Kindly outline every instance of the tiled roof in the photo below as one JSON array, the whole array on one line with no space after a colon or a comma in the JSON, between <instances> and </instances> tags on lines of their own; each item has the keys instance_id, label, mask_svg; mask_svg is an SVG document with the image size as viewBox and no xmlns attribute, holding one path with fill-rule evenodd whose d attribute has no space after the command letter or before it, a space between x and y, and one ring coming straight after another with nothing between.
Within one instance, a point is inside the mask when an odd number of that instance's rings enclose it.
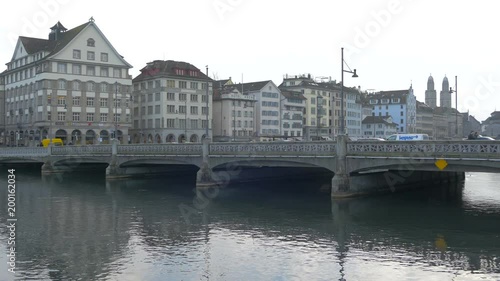
<instances>
[{"instance_id":1,"label":"tiled roof","mask_svg":"<svg viewBox=\"0 0 500 281\"><path fill-rule=\"evenodd\" d=\"M169 60L165 61L159 60L155 60L155 61L148 63L145 67L141 69L141 74L134 78L133 82L145 80L153 77L168 76L173 76L194 79L208 80L212 81L212 79L207 76L196 67L190 63L178 61ZM197 76L190 76L188 72L184 75L180 75L176 73L176 69L180 69L186 71L197 71Z\"/></svg>"},{"instance_id":2,"label":"tiled roof","mask_svg":"<svg viewBox=\"0 0 500 281\"><path fill-rule=\"evenodd\" d=\"M417 100L417 111L433 113L434 110L428 105L424 103Z\"/></svg>"},{"instance_id":3,"label":"tiled roof","mask_svg":"<svg viewBox=\"0 0 500 281\"><path fill-rule=\"evenodd\" d=\"M49 40L45 39L35 38L20 36L19 38L24 46L27 53L32 54L42 51L51 51L50 55L54 54L58 52L62 49L91 22L88 22L81 25L60 34L62 38L58 40Z\"/></svg>"},{"instance_id":4,"label":"tiled roof","mask_svg":"<svg viewBox=\"0 0 500 281\"><path fill-rule=\"evenodd\" d=\"M383 124L391 126L397 126L397 124L388 122L381 116L368 116L363 119L362 124Z\"/></svg>"},{"instance_id":5,"label":"tiled roof","mask_svg":"<svg viewBox=\"0 0 500 281\"><path fill-rule=\"evenodd\" d=\"M225 86L227 82L228 82L232 79L222 79L224 80L219 80L213 81L213 88L216 89L221 88Z\"/></svg>"},{"instance_id":6,"label":"tiled roof","mask_svg":"<svg viewBox=\"0 0 500 281\"><path fill-rule=\"evenodd\" d=\"M270 80L265 80L267 81L262 81L246 83L240 84L242 83L237 84L233 84L233 85L238 87L238 89L242 89L242 85L243 87L243 91L246 92L260 91L265 86L270 82L273 82Z\"/></svg>"},{"instance_id":7,"label":"tiled roof","mask_svg":"<svg viewBox=\"0 0 500 281\"><path fill-rule=\"evenodd\" d=\"M436 107L435 109L434 107L434 114L451 114L460 113L454 108L440 107Z\"/></svg>"},{"instance_id":8,"label":"tiled roof","mask_svg":"<svg viewBox=\"0 0 500 281\"><path fill-rule=\"evenodd\" d=\"M281 93L285 98L290 99L297 99L306 100L306 99L302 93L298 91L293 91L281 89Z\"/></svg>"}]
</instances>

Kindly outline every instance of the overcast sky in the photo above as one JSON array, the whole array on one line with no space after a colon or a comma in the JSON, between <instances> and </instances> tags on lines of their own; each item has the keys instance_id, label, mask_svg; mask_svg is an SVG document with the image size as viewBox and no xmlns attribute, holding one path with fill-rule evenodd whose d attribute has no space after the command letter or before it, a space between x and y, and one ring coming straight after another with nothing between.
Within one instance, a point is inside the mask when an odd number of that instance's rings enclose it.
<instances>
[{"instance_id":1,"label":"overcast sky","mask_svg":"<svg viewBox=\"0 0 500 281\"><path fill-rule=\"evenodd\" d=\"M0 18L0 60L6 64L12 57L15 41L20 35L47 39L50 27L59 20L68 30L85 22L91 17L117 50L134 67L130 73L135 77L147 62L158 59L186 61L205 71L205 66L209 65L209 76L219 79L232 78L234 82L272 80L279 86L284 75L310 74L315 77L330 77L339 82L341 73L341 47L345 47L344 58L349 66L358 70L359 79L345 73L345 85L380 91L406 89L412 84L418 100L424 101L427 80L430 74L434 77L437 93L441 90L443 77L447 75L453 88L458 75L458 106L461 111L469 111L480 120L484 120L496 109L500 110L500 37L498 31L500 1L365 0L357 1L330 0L286 1L256 0L174 0L130 2L104 1L35 0L15 1L3 1L4 12Z\"/></svg>"}]
</instances>

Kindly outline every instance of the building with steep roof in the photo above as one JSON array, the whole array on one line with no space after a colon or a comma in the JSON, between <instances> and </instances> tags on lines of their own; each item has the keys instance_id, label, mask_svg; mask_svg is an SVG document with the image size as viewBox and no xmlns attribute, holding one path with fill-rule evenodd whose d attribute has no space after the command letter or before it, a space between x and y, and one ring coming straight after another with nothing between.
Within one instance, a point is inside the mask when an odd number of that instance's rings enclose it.
<instances>
[{"instance_id":1,"label":"building with steep roof","mask_svg":"<svg viewBox=\"0 0 500 281\"><path fill-rule=\"evenodd\" d=\"M483 132L483 134L499 139L500 139L500 111L493 111L487 119L482 122Z\"/></svg>"},{"instance_id":2,"label":"building with steep roof","mask_svg":"<svg viewBox=\"0 0 500 281\"><path fill-rule=\"evenodd\" d=\"M106 143L115 136L123 142L128 141L129 117L130 111L128 107L131 88L131 78L128 71L132 66L122 57L92 20L69 30L59 22L52 27L48 39L34 38L19 36L11 61L7 63L7 70L1 73L0 91L4 91L3 108L5 109L4 134L8 145L36 145L44 138L61 138L64 143L85 144Z\"/></svg>"},{"instance_id":3,"label":"building with steep roof","mask_svg":"<svg viewBox=\"0 0 500 281\"><path fill-rule=\"evenodd\" d=\"M398 124L398 133L415 133L416 129L416 98L413 92L412 86L407 90L382 91L367 95L367 98L373 107L373 116L387 117L391 116L396 124Z\"/></svg>"},{"instance_id":4,"label":"building with steep roof","mask_svg":"<svg viewBox=\"0 0 500 281\"><path fill-rule=\"evenodd\" d=\"M214 81L192 64L185 62L169 60L154 60L141 69L141 73L133 79L133 95L134 99L133 110L133 129L131 129L133 143L199 142L206 137L206 129L208 128L210 137L212 133L212 82Z\"/></svg>"},{"instance_id":5,"label":"building with steep roof","mask_svg":"<svg viewBox=\"0 0 500 281\"><path fill-rule=\"evenodd\" d=\"M361 138L386 138L394 134L398 134L398 124L394 123L391 116L368 116L362 120L362 129L363 133Z\"/></svg>"}]
</instances>

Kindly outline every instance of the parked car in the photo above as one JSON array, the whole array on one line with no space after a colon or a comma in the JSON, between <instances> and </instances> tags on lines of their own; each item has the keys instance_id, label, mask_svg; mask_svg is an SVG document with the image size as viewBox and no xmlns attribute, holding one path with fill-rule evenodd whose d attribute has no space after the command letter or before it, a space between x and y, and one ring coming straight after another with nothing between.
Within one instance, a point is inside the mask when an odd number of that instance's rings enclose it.
<instances>
[{"instance_id":1,"label":"parked car","mask_svg":"<svg viewBox=\"0 0 500 281\"><path fill-rule=\"evenodd\" d=\"M472 139L465 139L468 140L481 140L494 141L495 139L491 137L479 135L476 138Z\"/></svg>"}]
</instances>

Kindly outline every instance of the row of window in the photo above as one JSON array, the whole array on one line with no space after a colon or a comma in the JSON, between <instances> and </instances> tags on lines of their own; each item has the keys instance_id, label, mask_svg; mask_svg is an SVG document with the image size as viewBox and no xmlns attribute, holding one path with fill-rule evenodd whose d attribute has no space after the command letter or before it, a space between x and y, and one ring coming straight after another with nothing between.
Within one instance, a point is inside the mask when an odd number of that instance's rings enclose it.
<instances>
[{"instance_id":1,"label":"row of window","mask_svg":"<svg viewBox=\"0 0 500 281\"><path fill-rule=\"evenodd\" d=\"M86 104L88 107L92 107L96 105L95 100L97 100L93 97L87 97L86 100ZM65 96L58 96L57 99L57 105L66 105L67 97ZM80 106L82 97L72 97L72 105L75 106ZM99 102L100 107L108 107L108 103L109 99L107 98L101 98L100 97ZM113 107L121 107L122 103L122 99L114 99L113 97ZM52 104L52 100L51 97L48 97L47 102L48 104ZM125 100L125 106L128 107L128 100Z\"/></svg>"},{"instance_id":2,"label":"row of window","mask_svg":"<svg viewBox=\"0 0 500 281\"><path fill-rule=\"evenodd\" d=\"M93 122L98 120L101 122L108 122L108 118L109 114L107 113L102 113L98 114L94 113L86 113L86 122ZM66 121L67 112L57 112L57 121ZM78 112L73 112L72 115L72 121L85 121L81 119L81 117L82 113ZM113 114L114 118L113 122L122 122L121 114ZM48 121L52 121L51 112L48 112L47 119ZM127 119L123 122L129 122L130 117L127 113L126 118ZM98 118L95 117L98 116Z\"/></svg>"},{"instance_id":3,"label":"row of window","mask_svg":"<svg viewBox=\"0 0 500 281\"><path fill-rule=\"evenodd\" d=\"M262 101L262 106L265 107L279 107L279 103L278 102Z\"/></svg>"},{"instance_id":4,"label":"row of window","mask_svg":"<svg viewBox=\"0 0 500 281\"><path fill-rule=\"evenodd\" d=\"M388 110L389 108L388 104L387 106L386 104L385 109ZM404 105L400 105L400 108L403 109L404 109ZM382 110L382 106L379 106L378 109L381 110ZM376 110L375 106L374 105L373 110Z\"/></svg>"},{"instance_id":5,"label":"row of window","mask_svg":"<svg viewBox=\"0 0 500 281\"><path fill-rule=\"evenodd\" d=\"M233 120L232 124L234 128L235 127L242 127L242 124L244 128L253 128L253 121L249 121L245 120L246 121L237 120L239 121Z\"/></svg>"},{"instance_id":6,"label":"row of window","mask_svg":"<svg viewBox=\"0 0 500 281\"><path fill-rule=\"evenodd\" d=\"M244 117L248 117L253 118L253 111L243 111L244 115ZM242 117L242 111L238 110L239 111L232 110L232 115L230 116L235 117L235 112L237 113L237 117Z\"/></svg>"},{"instance_id":7,"label":"row of window","mask_svg":"<svg viewBox=\"0 0 500 281\"><path fill-rule=\"evenodd\" d=\"M166 96L168 101L176 101L176 94L178 97L177 101L187 101L187 94L183 93L179 93L167 92L167 96ZM197 94L190 94L190 101L193 102L198 102L199 100L198 96L201 96L201 102L205 102L205 104L207 100L207 96L204 94L201 95ZM142 94L140 97L141 102L146 102L146 96L147 98L147 102L153 102L153 93L151 93L146 95ZM160 101L161 99L161 93L154 93L154 101Z\"/></svg>"},{"instance_id":8,"label":"row of window","mask_svg":"<svg viewBox=\"0 0 500 281\"><path fill-rule=\"evenodd\" d=\"M395 98L389 99L387 98L383 98L379 100L377 99L372 99L370 100L370 104L378 104L380 100L381 105L382 104L395 103L399 103L401 102L400 98Z\"/></svg>"},{"instance_id":9,"label":"row of window","mask_svg":"<svg viewBox=\"0 0 500 281\"><path fill-rule=\"evenodd\" d=\"M139 125L139 120L134 120L134 128L145 129L160 129L165 128L176 129L203 129L207 128L207 120L201 120L201 128L199 126L198 120L196 119L189 120L190 127L188 128L187 125L186 119L166 119L164 124L163 119L158 118L154 119L141 120L140 127ZM154 126L152 125L154 120Z\"/></svg>"},{"instance_id":10,"label":"row of window","mask_svg":"<svg viewBox=\"0 0 500 281\"><path fill-rule=\"evenodd\" d=\"M273 98L278 98L278 93L266 92L262 92L262 97Z\"/></svg>"},{"instance_id":11,"label":"row of window","mask_svg":"<svg viewBox=\"0 0 500 281\"><path fill-rule=\"evenodd\" d=\"M192 82L182 81L170 80L166 80L166 87L169 88L179 88L188 89L188 84L190 89L200 90L200 85L202 90L206 90L207 86L207 82ZM156 81L151 81L138 83L134 84L134 90L139 91L139 90L154 89L159 89L161 86L161 81L159 80L154 80Z\"/></svg>"},{"instance_id":12,"label":"row of window","mask_svg":"<svg viewBox=\"0 0 500 281\"><path fill-rule=\"evenodd\" d=\"M81 50L77 49L73 49L73 59L81 59ZM87 60L95 61L95 52L93 51L87 51ZM100 61L103 62L108 62L108 53L102 52L100 54Z\"/></svg>"},{"instance_id":13,"label":"row of window","mask_svg":"<svg viewBox=\"0 0 500 281\"><path fill-rule=\"evenodd\" d=\"M151 114L161 114L161 106L159 105L155 105L154 108L154 113L153 112L153 106L142 106L141 108L141 112L139 112L139 107L135 107L134 110L134 116L138 117L138 116L146 114L152 115ZM187 112L187 106L183 106L167 105L166 109L168 114L186 114ZM190 114L193 115L198 115L199 113L199 107L197 106L190 106ZM206 115L208 111L206 107L200 107L202 108L201 113L202 115ZM147 111L146 113L146 109L147 107Z\"/></svg>"},{"instance_id":14,"label":"row of window","mask_svg":"<svg viewBox=\"0 0 500 281\"><path fill-rule=\"evenodd\" d=\"M262 119L262 125L273 125L278 126L279 124L279 120L268 120L264 119L263 121Z\"/></svg>"},{"instance_id":15,"label":"row of window","mask_svg":"<svg viewBox=\"0 0 500 281\"><path fill-rule=\"evenodd\" d=\"M110 77L111 71L112 68L113 77L117 78L121 78L121 69L119 68L115 68L105 67L101 66L99 70L99 76L104 77ZM65 74L68 73L68 64L66 63L58 63L57 66L57 72ZM72 70L71 74L80 75L82 74L82 65L80 64L72 64ZM87 65L85 71L86 69L86 75L89 76L96 76L96 67L94 66Z\"/></svg>"}]
</instances>

